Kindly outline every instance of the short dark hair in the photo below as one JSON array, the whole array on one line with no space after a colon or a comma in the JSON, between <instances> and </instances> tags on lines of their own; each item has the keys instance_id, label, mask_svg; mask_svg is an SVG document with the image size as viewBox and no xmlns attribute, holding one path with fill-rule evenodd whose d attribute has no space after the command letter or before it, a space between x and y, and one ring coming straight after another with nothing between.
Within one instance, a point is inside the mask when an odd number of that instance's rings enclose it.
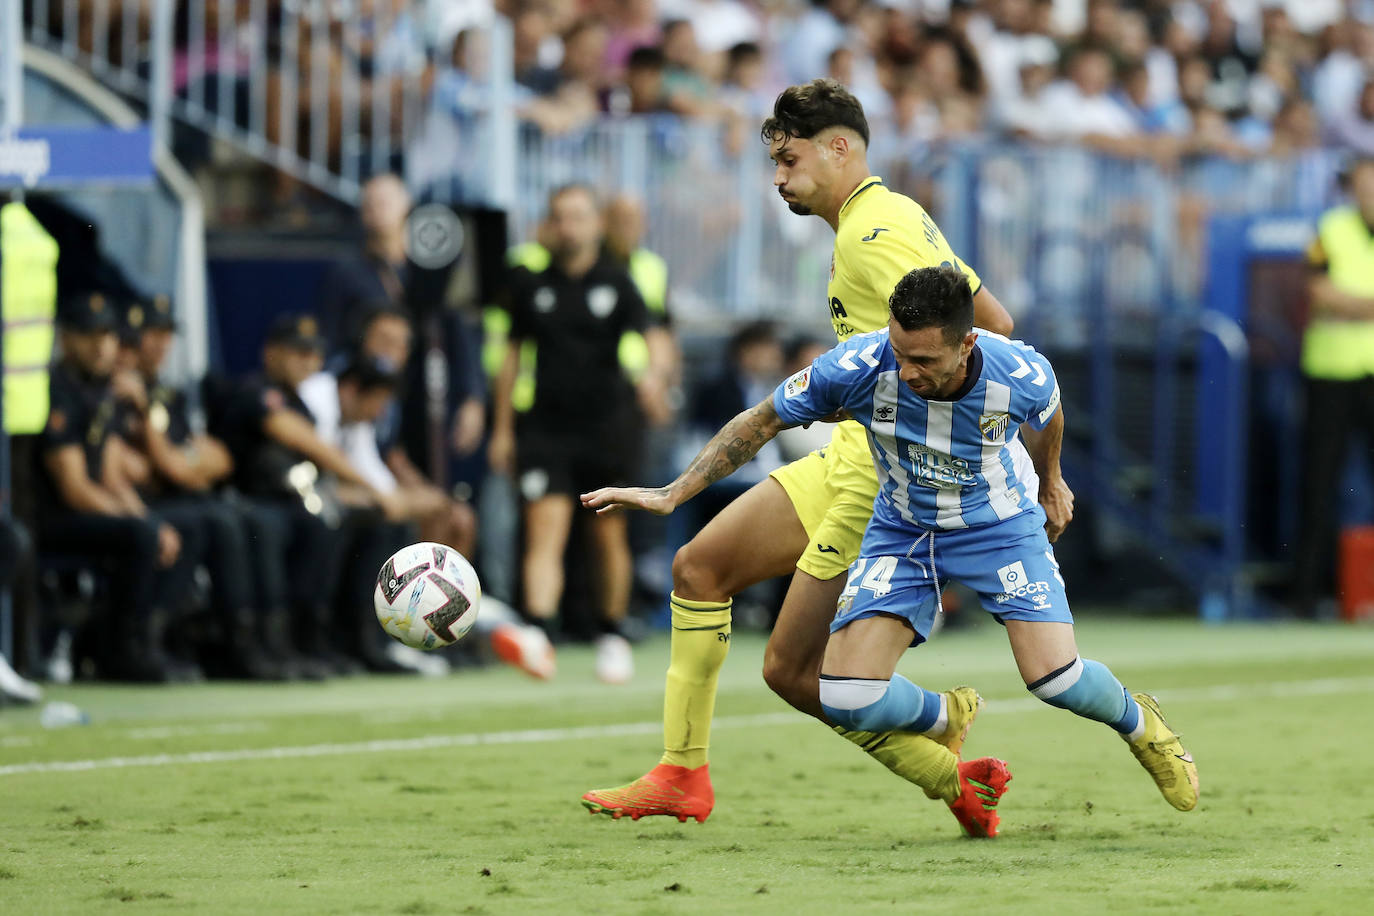
<instances>
[{"instance_id":1,"label":"short dark hair","mask_svg":"<svg viewBox=\"0 0 1374 916\"><path fill-rule=\"evenodd\" d=\"M777 326L774 322L766 320L757 320L748 323L736 330L729 342L728 353L731 360L736 360L744 350L755 345L773 343L777 344L781 347Z\"/></svg>"},{"instance_id":2,"label":"short dark hair","mask_svg":"<svg viewBox=\"0 0 1374 916\"><path fill-rule=\"evenodd\" d=\"M972 330L974 317L972 294L966 275L948 263L935 267L917 268L906 274L896 285L889 299L890 314L905 331L913 331L931 327L942 328L947 344L956 345Z\"/></svg>"},{"instance_id":3,"label":"short dark hair","mask_svg":"<svg viewBox=\"0 0 1374 916\"><path fill-rule=\"evenodd\" d=\"M770 144L783 136L809 140L828 128L846 128L855 132L868 144L870 135L868 123L862 105L856 97L835 80L818 78L804 84L790 86L777 97L772 116L764 121L761 131L763 141Z\"/></svg>"},{"instance_id":4,"label":"short dark hair","mask_svg":"<svg viewBox=\"0 0 1374 916\"><path fill-rule=\"evenodd\" d=\"M737 43L729 48L727 54L727 59L730 66L735 67L746 61L761 58L762 54L760 46L756 42L745 41Z\"/></svg>"},{"instance_id":5,"label":"short dark hair","mask_svg":"<svg viewBox=\"0 0 1374 916\"><path fill-rule=\"evenodd\" d=\"M398 388L401 380L399 368L386 360L356 351L350 354L337 376L338 384L353 384L361 391L383 390L394 391Z\"/></svg>"},{"instance_id":6,"label":"short dark hair","mask_svg":"<svg viewBox=\"0 0 1374 916\"><path fill-rule=\"evenodd\" d=\"M665 68L666 64L662 50L656 46L647 45L634 48L628 56L626 70L650 70L661 71Z\"/></svg>"}]
</instances>

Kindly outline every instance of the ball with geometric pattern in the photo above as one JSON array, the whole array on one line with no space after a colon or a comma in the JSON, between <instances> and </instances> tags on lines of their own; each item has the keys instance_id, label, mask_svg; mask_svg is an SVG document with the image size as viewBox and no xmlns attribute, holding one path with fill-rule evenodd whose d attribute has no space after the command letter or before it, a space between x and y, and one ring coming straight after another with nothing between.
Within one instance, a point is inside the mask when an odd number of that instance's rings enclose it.
<instances>
[{"instance_id":1,"label":"ball with geometric pattern","mask_svg":"<svg viewBox=\"0 0 1374 916\"><path fill-rule=\"evenodd\" d=\"M475 570L460 553L443 544L421 542L399 549L381 567L374 592L374 607L379 622L386 633L405 645L417 649L428 650L451 645L463 637L476 622L481 601L481 586Z\"/></svg>"}]
</instances>

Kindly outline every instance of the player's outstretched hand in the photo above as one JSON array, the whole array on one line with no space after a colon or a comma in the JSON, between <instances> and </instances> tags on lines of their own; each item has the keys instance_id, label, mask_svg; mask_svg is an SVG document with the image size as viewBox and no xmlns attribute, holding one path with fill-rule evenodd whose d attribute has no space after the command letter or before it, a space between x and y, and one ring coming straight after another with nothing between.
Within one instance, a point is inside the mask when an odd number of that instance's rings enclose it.
<instances>
[{"instance_id":1,"label":"player's outstretched hand","mask_svg":"<svg viewBox=\"0 0 1374 916\"><path fill-rule=\"evenodd\" d=\"M639 509L658 515L668 515L676 507L669 496L666 488L618 488L613 487L599 489L589 493L581 494L580 500L583 506L595 510L599 515L612 513L623 508Z\"/></svg>"},{"instance_id":2,"label":"player's outstretched hand","mask_svg":"<svg viewBox=\"0 0 1374 916\"><path fill-rule=\"evenodd\" d=\"M1039 501L1046 515L1045 527L1048 539L1052 544L1061 535L1073 517L1074 494L1062 477L1057 476L1052 479L1042 479L1039 491Z\"/></svg>"}]
</instances>

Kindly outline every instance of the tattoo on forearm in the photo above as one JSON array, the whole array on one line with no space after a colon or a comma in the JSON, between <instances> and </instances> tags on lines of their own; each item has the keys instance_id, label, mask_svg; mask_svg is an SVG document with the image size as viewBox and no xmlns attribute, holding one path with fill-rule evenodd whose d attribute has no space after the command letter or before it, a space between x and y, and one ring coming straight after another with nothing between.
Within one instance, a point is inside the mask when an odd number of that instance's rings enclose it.
<instances>
[{"instance_id":1,"label":"tattoo on forearm","mask_svg":"<svg viewBox=\"0 0 1374 916\"><path fill-rule=\"evenodd\" d=\"M700 480L700 489L726 477L753 458L764 444L774 437L776 430L772 429L771 404L767 409L755 407L736 417L707 444L679 480L687 487Z\"/></svg>"}]
</instances>

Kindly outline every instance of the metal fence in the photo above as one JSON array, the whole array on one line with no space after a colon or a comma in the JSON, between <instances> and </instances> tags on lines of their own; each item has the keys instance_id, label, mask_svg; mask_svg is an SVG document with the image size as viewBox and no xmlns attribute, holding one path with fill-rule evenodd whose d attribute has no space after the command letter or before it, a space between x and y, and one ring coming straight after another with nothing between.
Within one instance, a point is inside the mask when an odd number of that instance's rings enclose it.
<instances>
[{"instance_id":1,"label":"metal fence","mask_svg":"<svg viewBox=\"0 0 1374 916\"><path fill-rule=\"evenodd\" d=\"M169 114L346 201L356 201L360 180L377 169L392 167L422 112L435 69L418 11L411 6L368 0L22 0L28 41L82 65L108 86L144 101L156 128L165 127ZM508 27L499 20L489 27L507 37L500 47L509 48Z\"/></svg>"}]
</instances>

